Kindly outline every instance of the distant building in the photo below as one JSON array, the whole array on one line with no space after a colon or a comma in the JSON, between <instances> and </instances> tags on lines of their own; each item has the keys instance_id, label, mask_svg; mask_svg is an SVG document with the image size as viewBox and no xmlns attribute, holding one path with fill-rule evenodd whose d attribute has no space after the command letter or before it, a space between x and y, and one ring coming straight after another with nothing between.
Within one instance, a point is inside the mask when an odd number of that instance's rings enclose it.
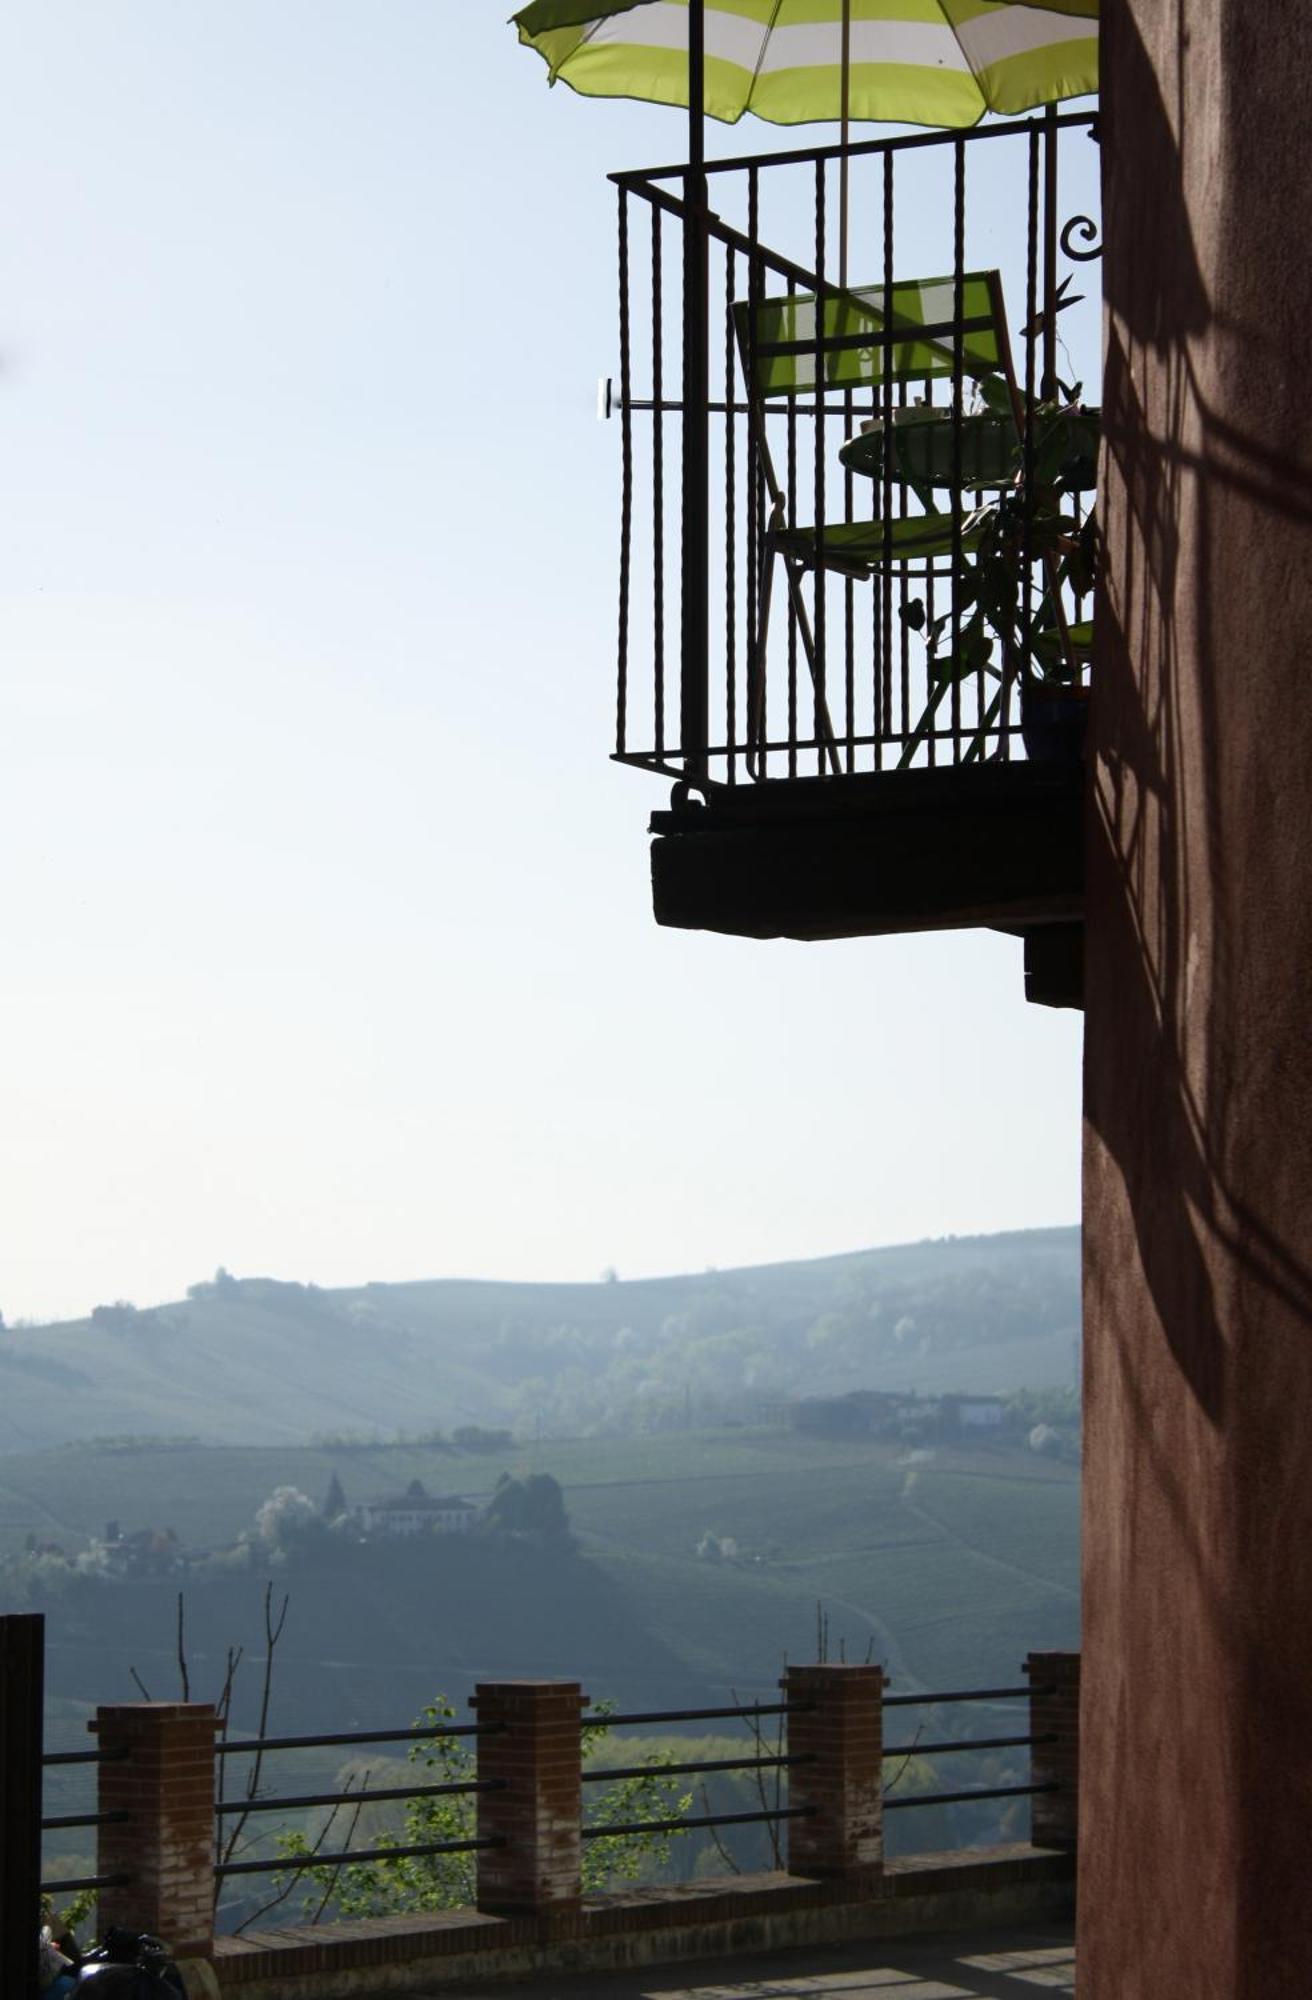
<instances>
[{"instance_id":1,"label":"distant building","mask_svg":"<svg viewBox=\"0 0 1312 2000\"><path fill-rule=\"evenodd\" d=\"M889 1433L896 1427L899 1412L915 1400L902 1394L869 1390L855 1390L841 1396L803 1398L790 1406L791 1423L799 1431L831 1437L877 1436Z\"/></svg>"},{"instance_id":2,"label":"distant building","mask_svg":"<svg viewBox=\"0 0 1312 2000\"><path fill-rule=\"evenodd\" d=\"M142 1528L127 1535L116 1532L113 1537L106 1536L104 1552L104 1569L106 1574L125 1578L170 1575L184 1568L187 1558L178 1536L172 1528ZM116 1523L108 1523L110 1527L118 1528Z\"/></svg>"},{"instance_id":3,"label":"distant building","mask_svg":"<svg viewBox=\"0 0 1312 2000\"><path fill-rule=\"evenodd\" d=\"M398 1538L424 1533L448 1535L469 1533L481 1511L476 1504L460 1496L430 1496L420 1480L414 1479L401 1496L363 1503L352 1510L355 1521L365 1535Z\"/></svg>"},{"instance_id":4,"label":"distant building","mask_svg":"<svg viewBox=\"0 0 1312 2000\"><path fill-rule=\"evenodd\" d=\"M1006 1405L1001 1397L993 1395L976 1395L948 1394L939 1399L939 1426L943 1435L978 1434L1002 1429L1006 1423Z\"/></svg>"}]
</instances>

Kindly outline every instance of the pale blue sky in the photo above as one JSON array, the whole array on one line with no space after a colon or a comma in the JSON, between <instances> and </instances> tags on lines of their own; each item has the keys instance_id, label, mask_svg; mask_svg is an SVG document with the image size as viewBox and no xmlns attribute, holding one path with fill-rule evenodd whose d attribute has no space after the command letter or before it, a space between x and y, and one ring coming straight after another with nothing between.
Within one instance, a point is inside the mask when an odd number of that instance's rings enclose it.
<instances>
[{"instance_id":1,"label":"pale blue sky","mask_svg":"<svg viewBox=\"0 0 1312 2000\"><path fill-rule=\"evenodd\" d=\"M987 933L800 947L658 931L650 917L645 822L664 785L610 765L617 436L594 420L596 376L614 368L613 168L679 156L678 114L555 94L504 24L505 0L15 0L0 24L0 616L3 620L3 1146L0 1150L0 1306L12 1319L171 1296L217 1265L331 1283L441 1275L590 1278L802 1256L921 1236L1070 1221L1078 1207L1079 1020L1023 1005L1019 944ZM722 142L737 152L775 139L747 123Z\"/></svg>"}]
</instances>

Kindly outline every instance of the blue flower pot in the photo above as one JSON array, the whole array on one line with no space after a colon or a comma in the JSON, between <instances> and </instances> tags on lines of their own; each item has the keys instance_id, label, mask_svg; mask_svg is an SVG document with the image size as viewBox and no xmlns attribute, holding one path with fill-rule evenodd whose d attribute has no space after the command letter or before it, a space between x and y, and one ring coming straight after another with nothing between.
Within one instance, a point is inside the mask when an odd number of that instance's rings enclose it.
<instances>
[{"instance_id":1,"label":"blue flower pot","mask_svg":"<svg viewBox=\"0 0 1312 2000\"><path fill-rule=\"evenodd\" d=\"M1021 731L1027 757L1031 762L1078 767L1084 760L1088 709L1088 688L1043 682L1026 678L1021 686Z\"/></svg>"}]
</instances>

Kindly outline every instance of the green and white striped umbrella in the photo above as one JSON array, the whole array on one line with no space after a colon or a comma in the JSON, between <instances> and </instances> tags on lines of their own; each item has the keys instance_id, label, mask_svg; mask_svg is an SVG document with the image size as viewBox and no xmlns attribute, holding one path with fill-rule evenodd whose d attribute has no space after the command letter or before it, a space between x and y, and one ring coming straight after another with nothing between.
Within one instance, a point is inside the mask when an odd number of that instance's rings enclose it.
<instances>
[{"instance_id":1,"label":"green and white striped umbrella","mask_svg":"<svg viewBox=\"0 0 1312 2000\"><path fill-rule=\"evenodd\" d=\"M1044 104L1098 91L1097 0L855 0L705 0L705 112L733 124L747 111L776 124L847 120L962 128L991 112L1015 115ZM688 105L688 0L536 0L513 17L521 39L544 56L553 82L561 81L583 94Z\"/></svg>"}]
</instances>

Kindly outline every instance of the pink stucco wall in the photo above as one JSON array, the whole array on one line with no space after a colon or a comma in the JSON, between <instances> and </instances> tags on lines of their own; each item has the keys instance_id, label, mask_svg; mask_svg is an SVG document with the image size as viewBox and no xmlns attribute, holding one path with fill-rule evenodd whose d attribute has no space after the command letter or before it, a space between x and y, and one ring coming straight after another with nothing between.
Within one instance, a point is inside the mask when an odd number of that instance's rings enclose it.
<instances>
[{"instance_id":1,"label":"pink stucco wall","mask_svg":"<svg viewBox=\"0 0 1312 2000\"><path fill-rule=\"evenodd\" d=\"M1086 977L1086 1575L1080 1900L1080 2000L1275 2000L1312 1990L1312 246L1312 142L1306 9L1283 0L1104 0L1107 571L1096 658Z\"/></svg>"}]
</instances>

